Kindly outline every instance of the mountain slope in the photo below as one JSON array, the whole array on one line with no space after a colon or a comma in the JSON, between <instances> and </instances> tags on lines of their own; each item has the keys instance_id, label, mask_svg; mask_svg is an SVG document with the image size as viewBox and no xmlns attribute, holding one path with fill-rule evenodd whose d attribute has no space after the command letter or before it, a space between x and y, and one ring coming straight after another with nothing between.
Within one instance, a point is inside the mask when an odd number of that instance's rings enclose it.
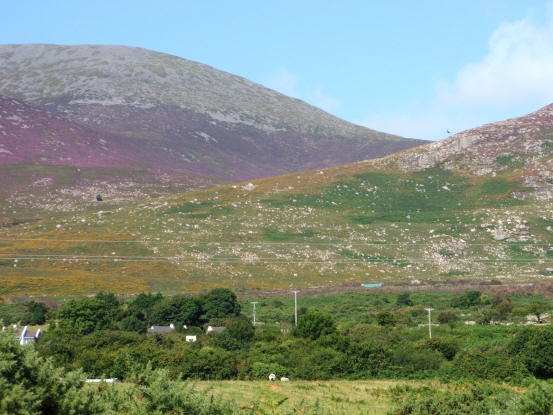
<instances>
[{"instance_id":1,"label":"mountain slope","mask_svg":"<svg viewBox=\"0 0 553 415\"><path fill-rule=\"evenodd\" d=\"M95 194L101 193L106 201L100 208L107 208L154 196L160 196L214 184L213 178L198 175L184 169L167 165L167 158L159 158L157 152L149 152L139 146L128 146L127 137L98 130L69 121L46 111L32 107L16 100L0 97L0 176L3 182L0 191L0 216L6 223L10 217L25 218L40 217L46 211L50 213L62 213L96 208Z\"/></svg>"},{"instance_id":2,"label":"mountain slope","mask_svg":"<svg viewBox=\"0 0 553 415\"><path fill-rule=\"evenodd\" d=\"M547 200L552 198L553 168L553 161L550 156L553 145L553 103L526 116L489 124L462 132L442 141L429 144L416 150L397 154L386 159L391 164L405 171L410 171L439 166L452 170L466 171L477 176L512 173L519 182L534 189L530 196L540 199Z\"/></svg>"},{"instance_id":3,"label":"mountain slope","mask_svg":"<svg viewBox=\"0 0 553 415\"><path fill-rule=\"evenodd\" d=\"M117 157L133 160L137 149L155 156L156 163L148 168L175 170L212 177L212 181L246 180L289 172L319 168L382 156L424 143L424 141L406 139L351 124L297 99L290 98L240 77L217 70L209 66L165 54L133 47L109 46L1 45L0 50L0 95L46 110L56 116L98 131L107 143L118 146ZM168 180L173 181L171 172L167 172Z\"/></svg>"},{"instance_id":4,"label":"mountain slope","mask_svg":"<svg viewBox=\"0 0 553 415\"><path fill-rule=\"evenodd\" d=\"M95 193L106 195L105 201L113 205L220 183L277 175L286 172L312 169L381 156L423 143L374 131L348 123L318 109L241 78L195 62L143 49L119 46L2 45L0 49L0 126L7 134L0 134L0 168L7 182L14 183L10 192L4 187L4 202L0 202L0 214L25 218L93 207ZM74 180L76 169L100 168L93 171L94 180ZM16 141L20 143L18 156L8 153ZM58 186L57 176L70 181L71 186ZM15 121L27 111L30 118L27 123ZM56 130L51 140L43 128ZM48 188L33 183L51 183ZM115 175L109 168L118 168ZM49 119L47 127L42 120Z\"/></svg>"},{"instance_id":5,"label":"mountain slope","mask_svg":"<svg viewBox=\"0 0 553 415\"><path fill-rule=\"evenodd\" d=\"M215 286L264 290L344 285L372 281L391 283L399 281L416 285L422 281L493 280L497 283L543 280L553 277L553 203L550 196L551 183L544 181L533 187L527 180L537 174L537 165L547 169L553 157L553 147L549 143L549 106L529 116L473 129L444 141L379 159L312 172L286 175L179 195L93 214L79 214L33 224L15 226L6 231L0 250L2 265L2 294L34 294L89 293L100 289L130 292L145 290L178 291L196 291ZM429 165L425 162L437 149L442 154ZM459 152L467 137L480 137ZM481 172L485 156L489 172ZM513 132L514 125L525 126Z\"/></svg>"}]
</instances>

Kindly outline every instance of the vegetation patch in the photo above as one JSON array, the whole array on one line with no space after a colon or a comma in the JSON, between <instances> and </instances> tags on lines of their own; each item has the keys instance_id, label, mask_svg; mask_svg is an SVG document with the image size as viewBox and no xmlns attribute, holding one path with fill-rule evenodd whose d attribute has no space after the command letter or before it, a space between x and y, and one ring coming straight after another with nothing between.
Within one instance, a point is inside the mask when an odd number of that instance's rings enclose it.
<instances>
[{"instance_id":1,"label":"vegetation patch","mask_svg":"<svg viewBox=\"0 0 553 415\"><path fill-rule=\"evenodd\" d=\"M210 201L206 201L202 202L189 202L169 208L162 212L167 215L181 213L189 213L204 209L215 205L215 203Z\"/></svg>"},{"instance_id":2,"label":"vegetation patch","mask_svg":"<svg viewBox=\"0 0 553 415\"><path fill-rule=\"evenodd\" d=\"M504 166L515 169L520 168L524 166L524 161L520 159L515 159L513 156L509 155L502 155L497 157L496 158L496 163L501 166Z\"/></svg>"},{"instance_id":3,"label":"vegetation patch","mask_svg":"<svg viewBox=\"0 0 553 415\"><path fill-rule=\"evenodd\" d=\"M317 234L313 231L309 230L299 231L301 232L284 231L274 228L265 228L262 234L264 239L268 241L277 242L282 242L295 240L303 238L309 238L314 236Z\"/></svg>"}]
</instances>

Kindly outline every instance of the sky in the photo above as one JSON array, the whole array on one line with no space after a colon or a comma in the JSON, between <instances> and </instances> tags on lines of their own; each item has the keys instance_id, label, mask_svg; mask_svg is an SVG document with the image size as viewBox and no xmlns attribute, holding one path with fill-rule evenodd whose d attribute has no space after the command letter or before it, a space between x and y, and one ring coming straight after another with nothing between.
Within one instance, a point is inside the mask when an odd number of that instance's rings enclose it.
<instances>
[{"instance_id":1,"label":"sky","mask_svg":"<svg viewBox=\"0 0 553 415\"><path fill-rule=\"evenodd\" d=\"M202 2L195 0L97 0L93 1L41 0L9 1L3 0L0 43L111 44L138 46L201 62L240 76L313 104L341 118L375 129L410 137L437 140L456 132L486 123L527 114L553 102L553 0L341 0L283 0L275 1L243 0L214 0Z\"/></svg>"}]
</instances>

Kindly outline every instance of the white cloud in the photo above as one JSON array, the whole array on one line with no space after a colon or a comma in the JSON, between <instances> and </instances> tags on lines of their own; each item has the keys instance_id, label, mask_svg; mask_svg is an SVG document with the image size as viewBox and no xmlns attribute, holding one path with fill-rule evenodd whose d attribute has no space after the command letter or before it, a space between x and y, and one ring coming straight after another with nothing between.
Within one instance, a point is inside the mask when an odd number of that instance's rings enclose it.
<instances>
[{"instance_id":1,"label":"white cloud","mask_svg":"<svg viewBox=\"0 0 553 415\"><path fill-rule=\"evenodd\" d=\"M390 113L370 114L360 123L369 127L407 136L424 138L437 139L445 136L445 128L457 132L463 129L474 127L482 123L524 114L538 109L542 106L553 102L553 7L550 6L546 25L540 25L528 18L500 25L489 38L487 55L477 62L470 63L459 69L453 80L437 82L433 98L416 109L406 108Z\"/></svg>"}]
</instances>

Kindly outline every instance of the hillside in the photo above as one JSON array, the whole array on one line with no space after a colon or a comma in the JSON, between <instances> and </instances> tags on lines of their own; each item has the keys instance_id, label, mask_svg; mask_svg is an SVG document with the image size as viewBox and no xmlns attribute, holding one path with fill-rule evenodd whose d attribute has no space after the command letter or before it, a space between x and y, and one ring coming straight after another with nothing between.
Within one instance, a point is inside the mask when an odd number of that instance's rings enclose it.
<instances>
[{"instance_id":1,"label":"hillside","mask_svg":"<svg viewBox=\"0 0 553 415\"><path fill-rule=\"evenodd\" d=\"M52 167L44 168L42 178L34 174L24 177L25 164L71 167L118 167L135 169L127 177L120 171L121 180L149 184L136 186L134 201L141 201L146 196L175 193L170 188L194 187L200 188L210 184L253 179L325 167L378 157L425 143L379 132L349 123L301 101L286 96L237 76L217 70L207 65L140 48L117 46L0 45L0 106L0 128L10 135L0 134L0 148L7 148L20 141L26 143L19 156L0 153L0 167L11 166L4 172L9 180L19 178L25 182L23 193L36 180L48 181L57 174ZM107 200L117 204L119 199L109 186L92 185L79 187L79 196L70 203L75 208L76 200L87 200L96 191L115 195ZM30 198L34 213L51 214L50 204ZM52 186L51 197L57 206L67 202L57 194L64 188ZM26 204L15 204L11 210L27 212ZM25 122L16 123L22 112L28 113ZM49 120L46 133L42 120ZM19 200L17 195L9 195L14 200Z\"/></svg>"},{"instance_id":2,"label":"hillside","mask_svg":"<svg viewBox=\"0 0 553 415\"><path fill-rule=\"evenodd\" d=\"M215 178L198 175L177 167L160 166L165 160L160 160L156 153L148 152L138 146L128 146L126 137L100 131L66 120L46 111L32 107L16 100L0 97L0 175L2 183L0 190L0 223L8 223L25 218L39 217L45 214L58 214L100 208L108 208L135 201L212 185ZM103 195L104 203L97 203L95 197L99 193ZM167 180L165 176L170 176L172 180Z\"/></svg>"},{"instance_id":3,"label":"hillside","mask_svg":"<svg viewBox=\"0 0 553 415\"><path fill-rule=\"evenodd\" d=\"M550 184L542 172L550 171L552 156L550 106L528 116L469 130L443 141L376 160L300 174L292 174L179 195L93 214L78 214L30 225L15 226L6 233L0 251L2 258L2 294L47 294L91 293L102 289L123 292L151 290L192 292L215 286L227 286L237 290L266 290L321 286L358 285L362 282L406 283L415 286L425 281L494 280L496 284L547 279L553 277L553 215Z\"/></svg>"}]
</instances>

